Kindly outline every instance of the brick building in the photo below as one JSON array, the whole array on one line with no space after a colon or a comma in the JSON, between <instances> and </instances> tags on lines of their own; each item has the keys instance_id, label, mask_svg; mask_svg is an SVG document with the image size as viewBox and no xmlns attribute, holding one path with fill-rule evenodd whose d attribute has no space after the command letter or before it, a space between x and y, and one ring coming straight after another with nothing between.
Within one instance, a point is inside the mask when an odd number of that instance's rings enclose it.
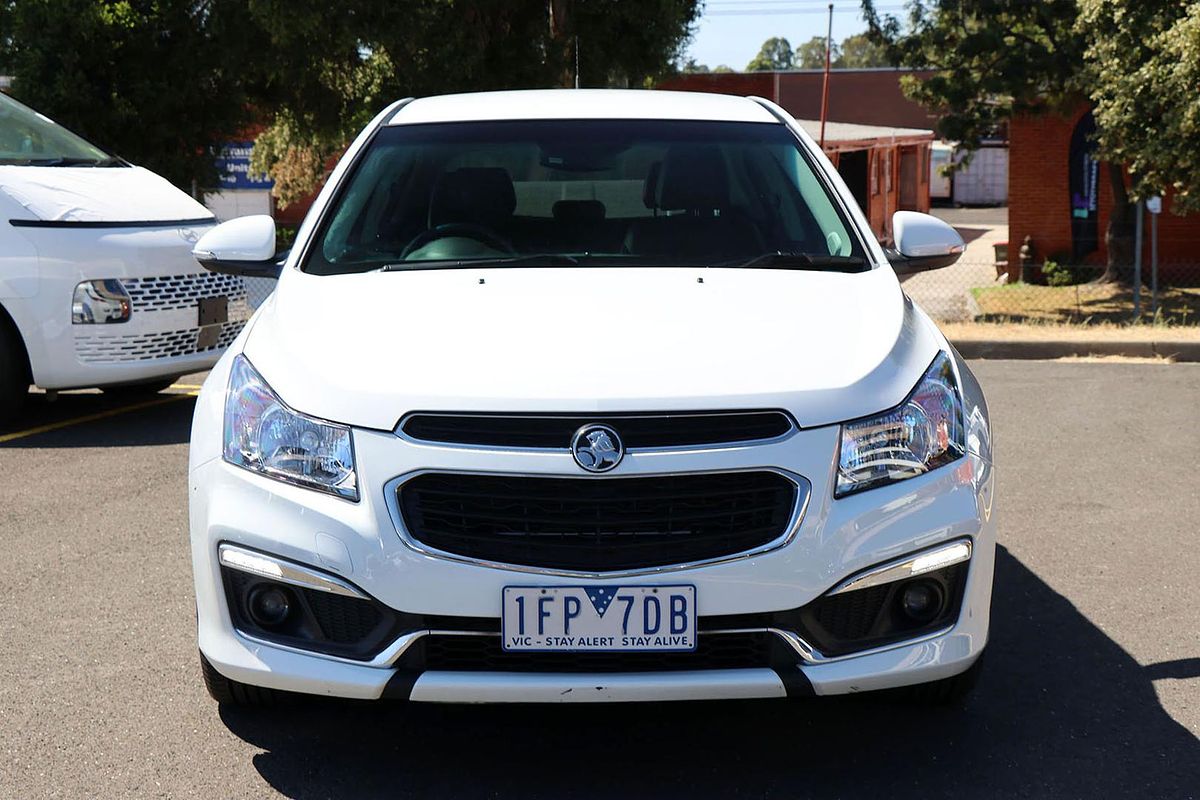
<instances>
[{"instance_id":1,"label":"brick building","mask_svg":"<svg viewBox=\"0 0 1200 800\"><path fill-rule=\"evenodd\" d=\"M901 78L911 75L919 79L931 75L930 71L887 68L837 69L830 72L828 119L847 123L927 129L934 129L937 115L905 97L901 88ZM663 82L658 88L664 89L760 96L777 103L798 119L820 119L824 74L823 70L792 70L784 71L740 73L693 73L678 75Z\"/></svg>"},{"instance_id":2,"label":"brick building","mask_svg":"<svg viewBox=\"0 0 1200 800\"><path fill-rule=\"evenodd\" d=\"M1081 103L1073 112L1065 116L1051 113L1016 117L1010 122L1009 211L1010 273L1016 279L1018 270L1016 251L1027 235L1031 237L1035 260L1039 264L1048 258L1072 261L1072 193L1070 187L1070 147L1073 131L1089 109ZM1171 213L1172 197L1168 194L1159 217L1159 248L1160 280L1200 284L1200 214L1183 217ZM1097 179L1098 242L1095 250L1081 260L1101 268L1108 260L1104 237L1112 205L1112 191L1107 165L1100 164ZM1148 267L1150 258L1150 226L1147 214L1143 247L1143 266Z\"/></svg>"}]
</instances>

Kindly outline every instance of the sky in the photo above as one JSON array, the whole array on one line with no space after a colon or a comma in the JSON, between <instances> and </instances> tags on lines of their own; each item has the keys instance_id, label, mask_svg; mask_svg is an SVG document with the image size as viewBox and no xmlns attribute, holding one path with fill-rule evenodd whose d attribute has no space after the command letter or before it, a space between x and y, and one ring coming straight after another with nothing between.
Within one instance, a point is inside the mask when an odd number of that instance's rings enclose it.
<instances>
[{"instance_id":1,"label":"sky","mask_svg":"<svg viewBox=\"0 0 1200 800\"><path fill-rule=\"evenodd\" d=\"M697 31L687 51L688 56L711 68L723 64L740 71L755 57L765 39L777 36L787 38L793 47L816 36L825 37L828 21L828 0L706 0ZM858 0L834 0L833 27L833 40L837 42L865 29ZM898 11L903 0L878 0L877 7L881 12Z\"/></svg>"}]
</instances>

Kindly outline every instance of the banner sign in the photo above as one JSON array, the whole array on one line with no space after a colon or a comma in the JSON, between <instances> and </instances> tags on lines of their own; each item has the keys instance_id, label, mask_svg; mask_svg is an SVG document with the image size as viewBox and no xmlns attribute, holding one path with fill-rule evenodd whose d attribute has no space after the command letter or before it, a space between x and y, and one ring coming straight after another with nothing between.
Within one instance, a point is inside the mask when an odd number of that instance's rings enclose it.
<instances>
[{"instance_id":1,"label":"banner sign","mask_svg":"<svg viewBox=\"0 0 1200 800\"><path fill-rule=\"evenodd\" d=\"M1093 138L1096 128L1093 114L1089 110L1077 123L1071 137L1068 161L1073 261L1078 263L1087 255L1098 250L1098 183L1099 163L1096 158L1096 144Z\"/></svg>"},{"instance_id":2,"label":"banner sign","mask_svg":"<svg viewBox=\"0 0 1200 800\"><path fill-rule=\"evenodd\" d=\"M254 142L248 141L234 141L224 143L215 159L215 165L219 175L219 185L222 190L237 189L268 190L272 188L274 182L264 176L257 176L256 180L249 178L250 157Z\"/></svg>"}]
</instances>

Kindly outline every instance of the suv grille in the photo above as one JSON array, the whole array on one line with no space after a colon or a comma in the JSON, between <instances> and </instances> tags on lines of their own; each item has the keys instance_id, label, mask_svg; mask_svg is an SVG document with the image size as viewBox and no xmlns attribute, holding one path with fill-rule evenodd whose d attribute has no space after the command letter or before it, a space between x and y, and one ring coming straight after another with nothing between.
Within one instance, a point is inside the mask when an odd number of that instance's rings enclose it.
<instances>
[{"instance_id":1,"label":"suv grille","mask_svg":"<svg viewBox=\"0 0 1200 800\"><path fill-rule=\"evenodd\" d=\"M407 531L416 540L444 552L479 560L526 566L597 572L646 568L718 558L765 546L783 535L797 505L798 485L775 472L733 472L727 473L620 478L560 478L429 473L412 478L398 488L399 505Z\"/></svg>"},{"instance_id":2,"label":"suv grille","mask_svg":"<svg viewBox=\"0 0 1200 800\"><path fill-rule=\"evenodd\" d=\"M404 420L401 431L413 439L453 444L501 447L568 448L575 432L585 424L597 423L614 427L627 448L653 448L726 444L758 441L779 437L794 429L791 418L780 410L741 412L640 414L634 415L494 415L417 413Z\"/></svg>"},{"instance_id":3,"label":"suv grille","mask_svg":"<svg viewBox=\"0 0 1200 800\"><path fill-rule=\"evenodd\" d=\"M224 296L228 298L231 310L236 304L246 304L247 292L243 279L237 276L207 272L200 272L192 274L121 279L121 283L127 291L136 310L143 311L195 308L201 298Z\"/></svg>"}]
</instances>

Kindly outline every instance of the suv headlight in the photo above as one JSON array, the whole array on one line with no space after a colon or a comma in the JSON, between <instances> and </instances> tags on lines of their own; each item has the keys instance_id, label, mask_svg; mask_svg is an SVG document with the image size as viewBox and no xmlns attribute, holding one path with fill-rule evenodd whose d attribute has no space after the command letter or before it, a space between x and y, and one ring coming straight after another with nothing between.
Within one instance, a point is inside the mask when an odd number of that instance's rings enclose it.
<instances>
[{"instance_id":1,"label":"suv headlight","mask_svg":"<svg viewBox=\"0 0 1200 800\"><path fill-rule=\"evenodd\" d=\"M78 284L74 290L72 302L72 324L102 324L127 322L131 316L131 298L119 280L112 279L86 281Z\"/></svg>"},{"instance_id":2,"label":"suv headlight","mask_svg":"<svg viewBox=\"0 0 1200 800\"><path fill-rule=\"evenodd\" d=\"M839 463L835 497L842 497L855 492L920 475L962 457L967 452L962 400L950 356L944 352L939 354L912 392L899 406L880 415L843 424L841 430Z\"/></svg>"},{"instance_id":3,"label":"suv headlight","mask_svg":"<svg viewBox=\"0 0 1200 800\"><path fill-rule=\"evenodd\" d=\"M354 501L359 500L351 435L349 427L329 423L298 413L284 404L244 356L238 355L233 362L225 405L224 424L224 458L227 462L275 479L321 491Z\"/></svg>"}]
</instances>

